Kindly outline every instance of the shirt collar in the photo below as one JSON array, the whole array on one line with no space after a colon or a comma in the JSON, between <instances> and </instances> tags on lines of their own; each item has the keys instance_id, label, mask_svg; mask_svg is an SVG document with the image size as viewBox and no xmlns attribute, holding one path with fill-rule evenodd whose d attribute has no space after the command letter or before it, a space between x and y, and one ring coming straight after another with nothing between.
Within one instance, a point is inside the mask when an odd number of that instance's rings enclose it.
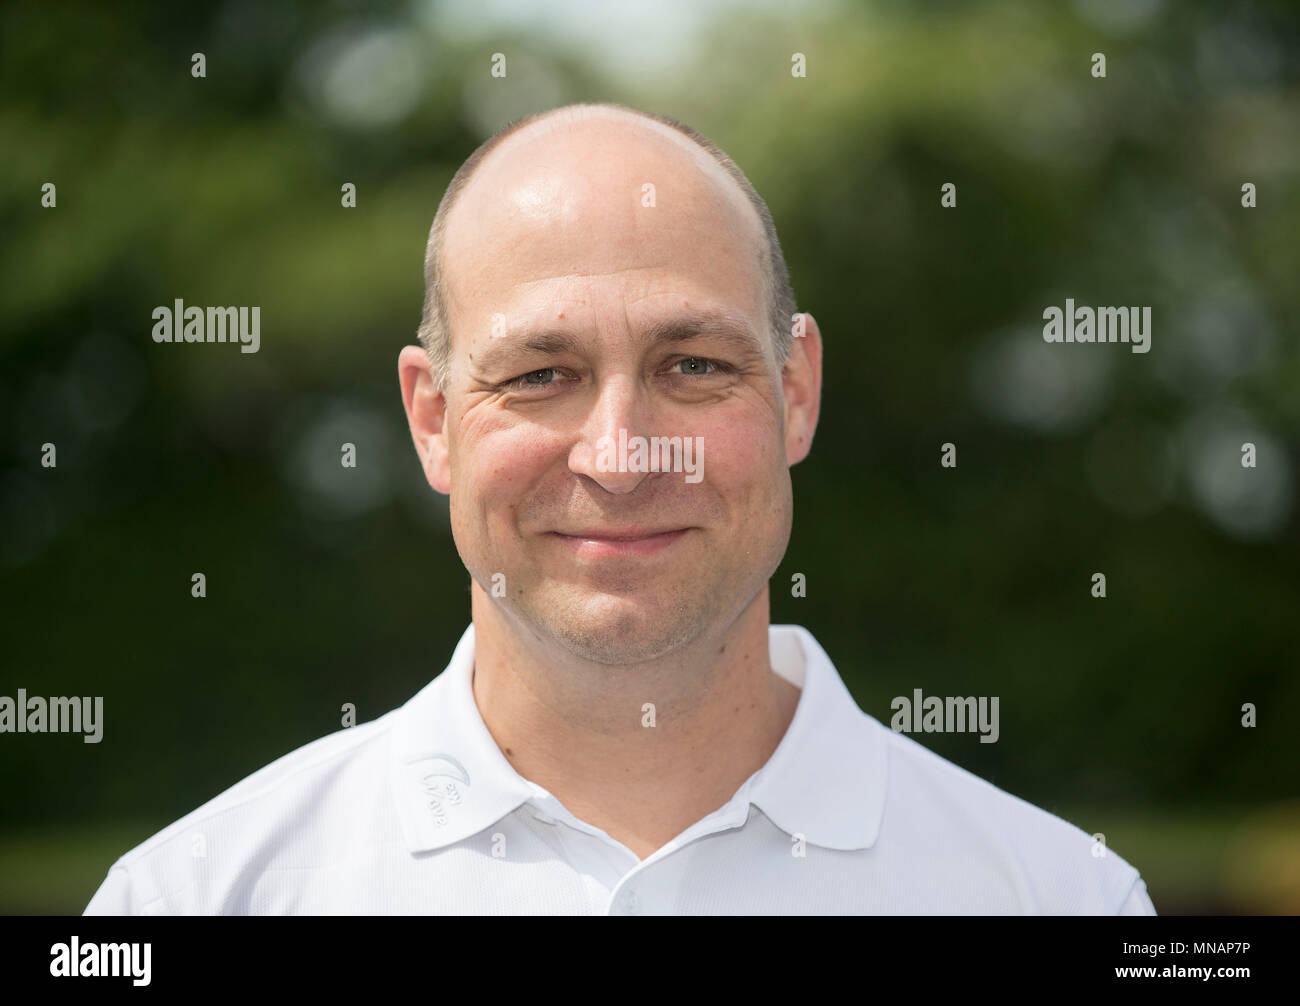
<instances>
[{"instance_id":1,"label":"shirt collar","mask_svg":"<svg viewBox=\"0 0 1300 1006\"><path fill-rule=\"evenodd\" d=\"M859 708L827 654L808 630L798 625L769 626L769 652L774 669L803 690L791 724L767 763L747 781L748 797L776 826L791 835L802 834L811 844L838 850L867 849L876 842L884 809L886 789L886 729Z\"/></svg>"},{"instance_id":2,"label":"shirt collar","mask_svg":"<svg viewBox=\"0 0 1300 1006\"><path fill-rule=\"evenodd\" d=\"M886 752L882 726L859 709L826 653L807 630L797 625L769 625L769 653L775 670L803 690L793 720L769 761L746 781L730 803L756 806L779 828L819 846L840 850L869 848L876 840L884 807ZM390 759L391 780L406 844L411 852L426 852L459 842L489 827L525 803L554 808L556 802L545 789L520 776L499 749L483 721L473 697L474 627L471 623L461 637L445 670L398 710Z\"/></svg>"}]
</instances>

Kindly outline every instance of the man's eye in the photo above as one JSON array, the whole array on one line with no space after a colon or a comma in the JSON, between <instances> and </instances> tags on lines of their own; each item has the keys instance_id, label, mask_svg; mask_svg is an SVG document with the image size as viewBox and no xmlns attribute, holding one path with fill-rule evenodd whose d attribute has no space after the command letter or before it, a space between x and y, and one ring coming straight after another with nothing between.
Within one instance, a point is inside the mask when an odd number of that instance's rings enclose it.
<instances>
[{"instance_id":1,"label":"man's eye","mask_svg":"<svg viewBox=\"0 0 1300 1006\"><path fill-rule=\"evenodd\" d=\"M555 368L543 368L525 374L506 382L505 386L515 388L523 386L541 386L551 383L555 372Z\"/></svg>"},{"instance_id":2,"label":"man's eye","mask_svg":"<svg viewBox=\"0 0 1300 1006\"><path fill-rule=\"evenodd\" d=\"M681 367L681 373L689 377L705 377L709 374L722 374L731 372L732 368L715 360L707 360L702 356L686 356L685 359L677 361L677 367Z\"/></svg>"}]
</instances>

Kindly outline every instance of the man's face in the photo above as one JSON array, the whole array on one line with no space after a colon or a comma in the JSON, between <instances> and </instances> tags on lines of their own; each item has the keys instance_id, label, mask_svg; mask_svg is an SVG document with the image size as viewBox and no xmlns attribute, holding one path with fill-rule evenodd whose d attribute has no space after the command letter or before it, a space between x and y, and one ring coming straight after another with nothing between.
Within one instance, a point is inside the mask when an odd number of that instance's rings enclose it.
<instances>
[{"instance_id":1,"label":"man's face","mask_svg":"<svg viewBox=\"0 0 1300 1006\"><path fill-rule=\"evenodd\" d=\"M450 213L443 262L453 343L439 456L430 467L431 484L450 495L451 527L461 556L473 578L510 619L585 659L614 665L651 660L724 628L761 592L785 552L792 521L790 457L781 372L768 331L766 296L756 250L763 236L756 215L716 163L682 137L611 116L515 135L488 156ZM620 437L626 437L628 468L636 468L636 438L675 437L693 445L695 471L618 470ZM801 414L794 461L806 451L812 430Z\"/></svg>"}]
</instances>

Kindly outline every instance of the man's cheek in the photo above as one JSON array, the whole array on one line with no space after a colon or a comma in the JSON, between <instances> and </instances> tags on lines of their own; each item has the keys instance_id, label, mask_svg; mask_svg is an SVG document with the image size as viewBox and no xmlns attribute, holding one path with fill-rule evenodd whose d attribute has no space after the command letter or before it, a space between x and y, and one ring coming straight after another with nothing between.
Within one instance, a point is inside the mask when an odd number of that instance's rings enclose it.
<instances>
[{"instance_id":1,"label":"man's cheek","mask_svg":"<svg viewBox=\"0 0 1300 1006\"><path fill-rule=\"evenodd\" d=\"M527 455L521 452L512 452L508 450L496 450L476 456L465 480L465 489L476 498L485 510L494 510L517 499L527 484Z\"/></svg>"},{"instance_id":2,"label":"man's cheek","mask_svg":"<svg viewBox=\"0 0 1300 1006\"><path fill-rule=\"evenodd\" d=\"M536 480L556 458L558 449L549 441L529 434L528 429L512 429L499 432L482 443L474 464L486 486L523 489Z\"/></svg>"},{"instance_id":3,"label":"man's cheek","mask_svg":"<svg viewBox=\"0 0 1300 1006\"><path fill-rule=\"evenodd\" d=\"M696 460L703 480L696 479L712 486L718 491L726 494L728 486L738 486L765 478L770 464L771 453L760 439L733 434L732 431L701 433L696 441Z\"/></svg>"}]
</instances>

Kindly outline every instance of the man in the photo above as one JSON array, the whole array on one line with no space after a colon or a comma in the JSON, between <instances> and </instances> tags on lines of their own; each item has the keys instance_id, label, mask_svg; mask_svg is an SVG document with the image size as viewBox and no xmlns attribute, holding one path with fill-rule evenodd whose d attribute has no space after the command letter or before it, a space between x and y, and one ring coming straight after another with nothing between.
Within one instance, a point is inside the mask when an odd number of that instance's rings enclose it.
<instances>
[{"instance_id":1,"label":"man","mask_svg":"<svg viewBox=\"0 0 1300 1006\"><path fill-rule=\"evenodd\" d=\"M87 913L1155 913L1136 870L1067 823L987 784L860 712L821 646L800 626L770 626L768 583L787 547L793 512L789 468L808 454L819 414L821 334L810 314L795 315L784 261L767 208L725 154L687 127L617 105L566 106L516 124L482 145L451 182L429 236L421 343L400 352L399 381L414 443L431 488L449 495L453 538L471 578L472 620L445 671L398 711L307 745L254 774L119 860Z\"/></svg>"}]
</instances>

